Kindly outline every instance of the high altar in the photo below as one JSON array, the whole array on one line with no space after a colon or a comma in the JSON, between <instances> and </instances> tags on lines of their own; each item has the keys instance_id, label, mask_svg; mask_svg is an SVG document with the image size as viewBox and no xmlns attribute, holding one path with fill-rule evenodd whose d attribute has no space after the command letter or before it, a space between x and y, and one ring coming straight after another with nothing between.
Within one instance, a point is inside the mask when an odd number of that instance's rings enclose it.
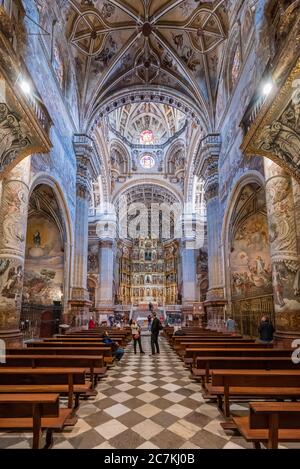
<instances>
[{"instance_id":1,"label":"high altar","mask_svg":"<svg viewBox=\"0 0 300 469\"><path fill-rule=\"evenodd\" d=\"M120 264L119 279L119 300L120 304L131 304L147 310L150 302L153 304L154 308L168 304L176 304L178 297L178 246L176 241L162 243L156 239L143 239L141 238L133 241L130 247L127 245L122 247L122 255Z\"/></svg>"}]
</instances>

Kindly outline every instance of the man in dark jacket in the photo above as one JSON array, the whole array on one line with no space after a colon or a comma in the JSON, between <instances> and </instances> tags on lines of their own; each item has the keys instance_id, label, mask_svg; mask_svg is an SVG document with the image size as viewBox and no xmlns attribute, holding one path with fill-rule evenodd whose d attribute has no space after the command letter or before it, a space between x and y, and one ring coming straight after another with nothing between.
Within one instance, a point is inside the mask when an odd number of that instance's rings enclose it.
<instances>
[{"instance_id":1,"label":"man in dark jacket","mask_svg":"<svg viewBox=\"0 0 300 469\"><path fill-rule=\"evenodd\" d=\"M161 324L158 318L157 317L155 311L153 314L153 319L151 327L151 343L152 355L158 354L160 353L159 346L158 342L159 332L161 329ZM155 353L155 348L156 348L156 352Z\"/></svg>"},{"instance_id":2,"label":"man in dark jacket","mask_svg":"<svg viewBox=\"0 0 300 469\"><path fill-rule=\"evenodd\" d=\"M260 341L265 343L269 343L273 341L273 337L274 329L273 324L272 324L267 316L263 316L258 330L259 332L259 337Z\"/></svg>"}]
</instances>

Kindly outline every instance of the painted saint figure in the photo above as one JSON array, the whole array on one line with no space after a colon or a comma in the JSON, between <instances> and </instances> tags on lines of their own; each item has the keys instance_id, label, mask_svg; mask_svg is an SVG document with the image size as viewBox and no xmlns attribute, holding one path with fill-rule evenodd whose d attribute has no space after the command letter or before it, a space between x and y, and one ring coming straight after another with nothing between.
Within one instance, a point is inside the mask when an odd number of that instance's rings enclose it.
<instances>
[{"instance_id":1,"label":"painted saint figure","mask_svg":"<svg viewBox=\"0 0 300 469\"><path fill-rule=\"evenodd\" d=\"M33 237L33 239L35 247L40 247L41 243L41 236L39 231L36 231Z\"/></svg>"}]
</instances>

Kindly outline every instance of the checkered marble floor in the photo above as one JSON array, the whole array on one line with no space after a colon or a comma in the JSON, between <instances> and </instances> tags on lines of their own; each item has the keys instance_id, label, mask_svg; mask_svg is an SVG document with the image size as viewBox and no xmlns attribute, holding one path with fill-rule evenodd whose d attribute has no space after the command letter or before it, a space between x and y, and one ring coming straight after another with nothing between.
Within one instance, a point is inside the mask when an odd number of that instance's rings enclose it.
<instances>
[{"instance_id":1,"label":"checkered marble floor","mask_svg":"<svg viewBox=\"0 0 300 469\"><path fill-rule=\"evenodd\" d=\"M242 437L222 429L220 422L224 420L214 403L203 398L200 385L189 378L190 374L164 338L160 336L161 355L150 356L150 336L144 335L142 339L145 355L134 354L132 344L129 345L120 364L109 370L107 377L102 380L97 387L98 393L96 397L81 401L78 413L78 423L73 427L66 427L62 433L55 433L54 437L55 443L54 448L69 449L138 449L196 449L201 448L218 449L251 448L252 444L247 444ZM31 433L0 433L0 448L31 448ZM246 405L232 404L231 410L242 416L247 410ZM297 447L291 443L288 447Z\"/></svg>"}]
</instances>

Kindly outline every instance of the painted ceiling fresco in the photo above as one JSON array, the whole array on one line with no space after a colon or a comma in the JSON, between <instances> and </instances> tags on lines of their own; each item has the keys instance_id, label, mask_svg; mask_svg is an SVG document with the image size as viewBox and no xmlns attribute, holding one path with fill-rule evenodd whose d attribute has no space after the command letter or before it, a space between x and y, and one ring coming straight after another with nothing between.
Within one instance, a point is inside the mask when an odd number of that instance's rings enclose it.
<instances>
[{"instance_id":1,"label":"painted ceiling fresco","mask_svg":"<svg viewBox=\"0 0 300 469\"><path fill-rule=\"evenodd\" d=\"M157 0L93 0L60 0L60 6L66 26L66 32L76 62L81 103L86 116L96 104L111 93L122 88L139 85L150 85L167 86L182 92L200 105L212 109L214 104L219 75L222 64L223 50L228 28L228 8L232 7L231 0L211 0L206 2L191 0L175 0L171 1Z\"/></svg>"},{"instance_id":2,"label":"painted ceiling fresco","mask_svg":"<svg viewBox=\"0 0 300 469\"><path fill-rule=\"evenodd\" d=\"M149 144L163 144L176 134L183 130L186 123L186 116L180 111L168 105L149 103L145 103L140 103L128 104L116 110L109 115L110 128L122 137L124 137L129 143L136 144L148 143L146 138L149 134Z\"/></svg>"}]
</instances>

